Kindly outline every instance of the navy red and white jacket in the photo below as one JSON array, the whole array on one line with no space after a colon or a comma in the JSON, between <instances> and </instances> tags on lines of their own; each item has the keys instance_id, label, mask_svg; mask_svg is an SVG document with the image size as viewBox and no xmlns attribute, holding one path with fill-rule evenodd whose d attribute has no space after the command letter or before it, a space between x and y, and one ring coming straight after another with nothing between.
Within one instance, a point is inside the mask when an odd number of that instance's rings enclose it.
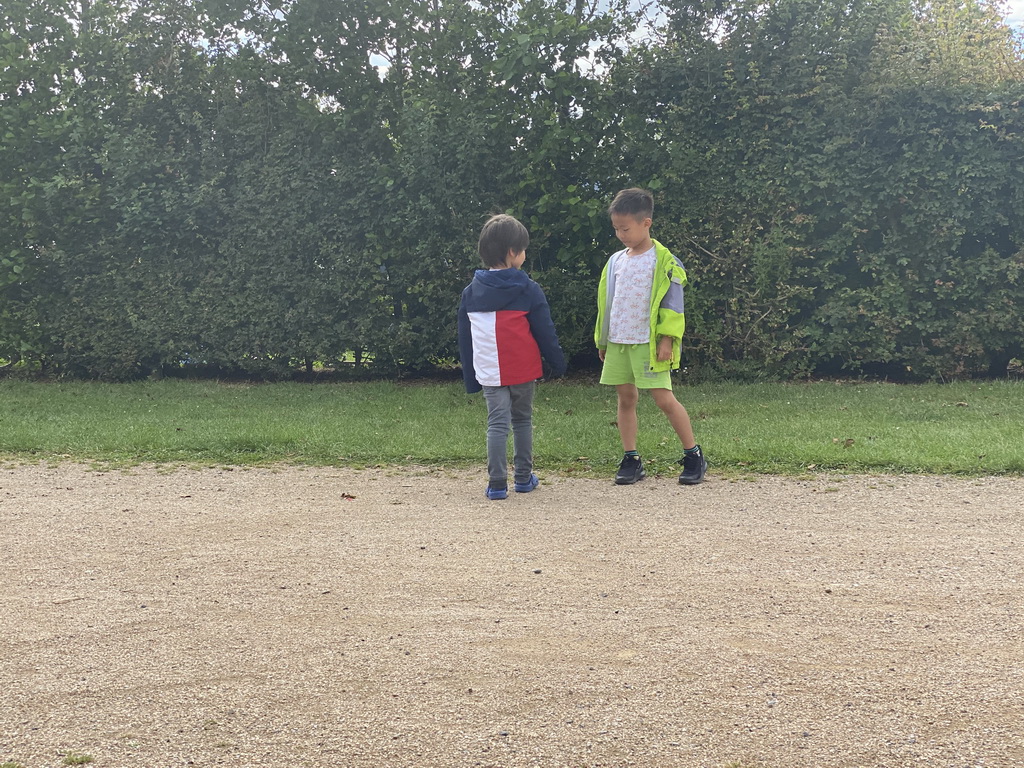
<instances>
[{"instance_id":1,"label":"navy red and white jacket","mask_svg":"<svg viewBox=\"0 0 1024 768\"><path fill-rule=\"evenodd\" d=\"M459 349L466 392L479 392L483 386L506 386L527 383L543 376L542 359L548 363L552 378L565 373L566 364L551 317L549 305L540 286L519 269L508 268L497 270L476 270L472 283L463 290L458 316Z\"/></svg>"}]
</instances>

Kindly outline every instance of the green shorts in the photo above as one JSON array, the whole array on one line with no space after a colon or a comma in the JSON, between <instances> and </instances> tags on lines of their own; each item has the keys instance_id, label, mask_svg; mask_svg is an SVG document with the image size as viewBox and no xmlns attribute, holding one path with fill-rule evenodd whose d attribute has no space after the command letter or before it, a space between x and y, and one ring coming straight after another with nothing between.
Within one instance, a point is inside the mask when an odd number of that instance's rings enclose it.
<instances>
[{"instance_id":1,"label":"green shorts","mask_svg":"<svg viewBox=\"0 0 1024 768\"><path fill-rule=\"evenodd\" d=\"M650 344L625 345L609 342L605 355L600 383L608 385L634 384L639 389L672 389L670 371L651 372L650 367Z\"/></svg>"}]
</instances>

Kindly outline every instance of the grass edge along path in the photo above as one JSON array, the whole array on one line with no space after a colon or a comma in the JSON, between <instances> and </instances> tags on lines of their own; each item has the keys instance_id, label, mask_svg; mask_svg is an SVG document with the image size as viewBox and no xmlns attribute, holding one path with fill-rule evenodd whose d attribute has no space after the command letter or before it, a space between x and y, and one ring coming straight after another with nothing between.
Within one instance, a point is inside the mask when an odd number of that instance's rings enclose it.
<instances>
[{"instance_id":1,"label":"grass edge along path","mask_svg":"<svg viewBox=\"0 0 1024 768\"><path fill-rule=\"evenodd\" d=\"M412 464L456 468L484 466L486 410L481 395L467 395L458 382L293 384L257 384L170 380L120 384L2 380L0 384L0 457L8 462L77 461L110 468L145 464L199 466L262 466L277 463L317 466L391 466ZM783 384L728 384L676 385L676 394L686 407L713 470L717 474L898 473L982 475L1024 474L1024 382L996 381L909 385L854 381ZM534 404L535 464L540 473L603 477L613 471L621 456L613 390L588 381L541 382ZM652 474L676 474L680 451L677 439L649 396L641 396L639 447Z\"/></svg>"}]
</instances>

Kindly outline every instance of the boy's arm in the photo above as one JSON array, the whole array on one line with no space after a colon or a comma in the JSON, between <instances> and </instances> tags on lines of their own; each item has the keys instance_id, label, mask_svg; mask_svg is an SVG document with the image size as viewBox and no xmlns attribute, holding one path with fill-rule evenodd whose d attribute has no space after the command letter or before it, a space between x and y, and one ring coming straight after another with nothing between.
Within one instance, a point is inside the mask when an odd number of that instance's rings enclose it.
<instances>
[{"instance_id":1,"label":"boy's arm","mask_svg":"<svg viewBox=\"0 0 1024 768\"><path fill-rule=\"evenodd\" d=\"M537 285L535 298L528 315L528 319L533 336L537 343L543 358L549 365L552 379L564 375L567 366L564 354L560 346L548 303L542 289Z\"/></svg>"},{"instance_id":2,"label":"boy's arm","mask_svg":"<svg viewBox=\"0 0 1024 768\"><path fill-rule=\"evenodd\" d=\"M657 360L662 362L672 360L673 354L673 346L677 339L671 336L661 336L658 341L657 352Z\"/></svg>"},{"instance_id":3,"label":"boy's arm","mask_svg":"<svg viewBox=\"0 0 1024 768\"><path fill-rule=\"evenodd\" d=\"M458 344L465 388L468 394L481 391L482 387L476 380L473 362L472 332L464 297L459 305L457 325L458 329Z\"/></svg>"}]
</instances>

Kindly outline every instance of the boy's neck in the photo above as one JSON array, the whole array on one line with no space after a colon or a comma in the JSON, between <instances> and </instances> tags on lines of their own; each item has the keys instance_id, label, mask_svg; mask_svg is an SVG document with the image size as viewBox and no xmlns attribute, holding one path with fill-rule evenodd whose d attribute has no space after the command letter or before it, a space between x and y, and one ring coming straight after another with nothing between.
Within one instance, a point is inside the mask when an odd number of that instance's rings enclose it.
<instances>
[{"instance_id":1,"label":"boy's neck","mask_svg":"<svg viewBox=\"0 0 1024 768\"><path fill-rule=\"evenodd\" d=\"M648 237L644 242L634 247L627 249L627 255L637 255L645 253L653 248L654 246L653 238Z\"/></svg>"}]
</instances>

